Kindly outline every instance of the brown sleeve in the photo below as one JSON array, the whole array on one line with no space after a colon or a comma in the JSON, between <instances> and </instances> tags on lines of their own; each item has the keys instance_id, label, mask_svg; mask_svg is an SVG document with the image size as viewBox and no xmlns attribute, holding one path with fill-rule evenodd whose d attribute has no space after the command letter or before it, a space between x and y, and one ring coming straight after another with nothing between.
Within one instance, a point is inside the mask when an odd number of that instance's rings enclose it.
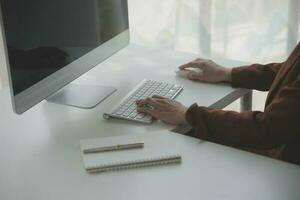
<instances>
[{"instance_id":1,"label":"brown sleeve","mask_svg":"<svg viewBox=\"0 0 300 200\"><path fill-rule=\"evenodd\" d=\"M254 89L262 91L268 91L279 70L283 63L269 63L271 64L263 65L259 64L255 64L248 66L237 67L232 69L231 79L231 83L232 87L238 87L250 89Z\"/></svg>"},{"instance_id":2,"label":"brown sleeve","mask_svg":"<svg viewBox=\"0 0 300 200\"><path fill-rule=\"evenodd\" d=\"M264 149L269 149L281 146L282 144L286 144L293 136L300 133L299 112L300 114L300 75L297 80L293 84L287 85L280 91L278 97L266 108L264 112L247 112L241 113L230 111L225 111L203 107L200 107L194 104L190 107L186 113L186 120L191 126L195 128L195 137L206 140L227 145L245 147Z\"/></svg>"}]
</instances>

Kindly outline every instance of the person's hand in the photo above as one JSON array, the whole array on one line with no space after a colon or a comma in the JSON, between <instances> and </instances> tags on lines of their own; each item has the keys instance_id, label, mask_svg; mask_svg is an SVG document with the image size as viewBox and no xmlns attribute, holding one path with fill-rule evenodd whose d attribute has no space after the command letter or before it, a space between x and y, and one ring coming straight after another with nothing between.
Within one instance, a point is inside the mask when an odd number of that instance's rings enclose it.
<instances>
[{"instance_id":1,"label":"person's hand","mask_svg":"<svg viewBox=\"0 0 300 200\"><path fill-rule=\"evenodd\" d=\"M231 80L231 70L232 69L223 67L217 64L211 60L198 58L198 59L183 65L178 68L181 70L186 70L190 72L187 74L187 78L193 80L197 80L205 82L215 83L220 82L230 82ZM192 68L200 69L198 72L193 70L188 70Z\"/></svg>"},{"instance_id":2,"label":"person's hand","mask_svg":"<svg viewBox=\"0 0 300 200\"><path fill-rule=\"evenodd\" d=\"M137 111L139 112L146 113L154 117L155 118L167 123L175 125L179 125L186 124L185 115L187 108L180 103L176 101L171 99L158 96L154 96L151 98L144 99L136 101L137 107Z\"/></svg>"}]
</instances>

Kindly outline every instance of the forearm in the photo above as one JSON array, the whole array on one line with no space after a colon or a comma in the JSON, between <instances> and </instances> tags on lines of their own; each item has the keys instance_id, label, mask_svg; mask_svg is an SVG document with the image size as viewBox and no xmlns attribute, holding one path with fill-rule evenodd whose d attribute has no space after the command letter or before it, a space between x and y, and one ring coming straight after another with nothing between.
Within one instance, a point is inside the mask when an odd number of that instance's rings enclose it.
<instances>
[{"instance_id":1,"label":"forearm","mask_svg":"<svg viewBox=\"0 0 300 200\"><path fill-rule=\"evenodd\" d=\"M272 83L276 76L283 63L269 63L271 64L263 65L259 64L255 64L248 66L244 66L233 68L231 72L231 77L230 82L233 87L238 87L252 89L256 89L262 91L268 91L272 84Z\"/></svg>"},{"instance_id":2,"label":"forearm","mask_svg":"<svg viewBox=\"0 0 300 200\"><path fill-rule=\"evenodd\" d=\"M197 106L196 104L192 105L186 112L186 121L195 129L195 133L194 137L222 144L234 146L255 148L260 149L270 149L282 146L298 134L300 130L300 125L298 121L298 114L300 111L300 83L297 87L291 86L285 87L274 102L267 107L264 112L246 112L240 113L232 111L226 111Z\"/></svg>"},{"instance_id":3,"label":"forearm","mask_svg":"<svg viewBox=\"0 0 300 200\"><path fill-rule=\"evenodd\" d=\"M190 107L186 113L186 119L189 124L195 129L195 133L194 137L205 140L226 145L243 147L260 148L264 148L263 139L259 137L259 133L263 132L262 127L256 122L256 118L259 118L261 114L260 112L255 112L239 113L231 111L225 111L203 107L200 107L195 104Z\"/></svg>"}]
</instances>

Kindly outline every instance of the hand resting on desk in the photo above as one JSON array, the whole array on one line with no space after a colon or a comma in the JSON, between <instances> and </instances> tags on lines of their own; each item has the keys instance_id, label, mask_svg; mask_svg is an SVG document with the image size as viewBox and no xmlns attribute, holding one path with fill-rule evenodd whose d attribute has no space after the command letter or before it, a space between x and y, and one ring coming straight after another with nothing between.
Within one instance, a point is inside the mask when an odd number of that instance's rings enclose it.
<instances>
[{"instance_id":1,"label":"hand resting on desk","mask_svg":"<svg viewBox=\"0 0 300 200\"><path fill-rule=\"evenodd\" d=\"M224 82L230 82L231 78L231 70L230 68L226 68L217 64L211 60L199 58L195 60L180 66L179 69L178 73L181 74L181 72L185 72L187 78L191 80L197 80L205 82L213 83Z\"/></svg>"}]
</instances>

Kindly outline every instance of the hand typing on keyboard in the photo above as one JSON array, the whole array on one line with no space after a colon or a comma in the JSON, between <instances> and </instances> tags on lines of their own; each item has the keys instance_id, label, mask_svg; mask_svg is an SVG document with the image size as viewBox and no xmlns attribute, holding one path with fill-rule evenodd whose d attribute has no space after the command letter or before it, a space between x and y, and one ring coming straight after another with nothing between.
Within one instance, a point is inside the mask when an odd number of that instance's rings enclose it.
<instances>
[{"instance_id":1,"label":"hand typing on keyboard","mask_svg":"<svg viewBox=\"0 0 300 200\"><path fill-rule=\"evenodd\" d=\"M139 100L136 101L137 107L137 111L143 113L149 114L155 118L167 123L171 124L176 125L186 124L187 123L185 119L185 114L187 110L187 107L183 106L181 103L171 99L154 95L152 98L148 98Z\"/></svg>"},{"instance_id":2,"label":"hand typing on keyboard","mask_svg":"<svg viewBox=\"0 0 300 200\"><path fill-rule=\"evenodd\" d=\"M153 96L154 95L162 96L170 99L174 99L180 92L183 88L176 84L170 84L163 82L151 80L144 80L138 85L122 99L120 103L115 106L110 112L104 113L103 118L108 119L111 117L123 119L145 123L152 123L152 116L145 113L138 112L137 109L136 101L140 99L145 99ZM149 103L143 105L149 105L148 109L156 108Z\"/></svg>"}]
</instances>

